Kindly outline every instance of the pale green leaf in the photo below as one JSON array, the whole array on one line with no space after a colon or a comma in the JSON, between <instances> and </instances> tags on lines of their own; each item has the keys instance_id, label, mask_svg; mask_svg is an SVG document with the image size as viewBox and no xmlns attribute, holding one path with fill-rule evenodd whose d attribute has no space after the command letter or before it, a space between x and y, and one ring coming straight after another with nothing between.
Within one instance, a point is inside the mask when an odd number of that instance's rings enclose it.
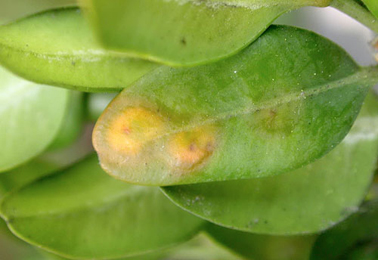
<instances>
[{"instance_id":1,"label":"pale green leaf","mask_svg":"<svg viewBox=\"0 0 378 260\"><path fill-rule=\"evenodd\" d=\"M62 124L67 108L70 93L67 90L40 85L26 81L14 75L0 67L0 167L0 172L13 168L29 160L42 152L53 140L57 134Z\"/></svg>"},{"instance_id":2,"label":"pale green leaf","mask_svg":"<svg viewBox=\"0 0 378 260\"><path fill-rule=\"evenodd\" d=\"M9 69L25 78L40 83L91 92L110 91L126 88L131 83L146 73L159 66L153 63L135 58L131 58L124 55L105 51L96 44L88 25L82 16L81 11L75 8L67 8L38 14L4 26L0 26L0 63Z\"/></svg>"},{"instance_id":3,"label":"pale green leaf","mask_svg":"<svg viewBox=\"0 0 378 260\"><path fill-rule=\"evenodd\" d=\"M67 111L64 119L63 124L59 131L59 132L54 140L51 144L48 149L51 150L66 148L77 140L82 132L84 127L84 94L80 92L71 91L71 97L69 102Z\"/></svg>"}]
</instances>

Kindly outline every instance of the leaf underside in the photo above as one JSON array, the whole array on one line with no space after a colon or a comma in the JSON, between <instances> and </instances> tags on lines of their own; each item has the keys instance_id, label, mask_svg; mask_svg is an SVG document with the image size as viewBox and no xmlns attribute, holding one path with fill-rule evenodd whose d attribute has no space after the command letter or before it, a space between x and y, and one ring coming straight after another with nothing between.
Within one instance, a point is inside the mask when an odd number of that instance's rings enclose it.
<instances>
[{"instance_id":1,"label":"leaf underside","mask_svg":"<svg viewBox=\"0 0 378 260\"><path fill-rule=\"evenodd\" d=\"M84 161L62 172L40 180L5 197L2 204L2 213L7 222L10 229L19 237L32 244L65 257L107 259L135 255L167 247L189 239L198 232L204 221L185 212L170 202L157 188L136 186L129 185L115 180L105 174L99 166L97 158L93 156Z\"/></svg>"}]
</instances>

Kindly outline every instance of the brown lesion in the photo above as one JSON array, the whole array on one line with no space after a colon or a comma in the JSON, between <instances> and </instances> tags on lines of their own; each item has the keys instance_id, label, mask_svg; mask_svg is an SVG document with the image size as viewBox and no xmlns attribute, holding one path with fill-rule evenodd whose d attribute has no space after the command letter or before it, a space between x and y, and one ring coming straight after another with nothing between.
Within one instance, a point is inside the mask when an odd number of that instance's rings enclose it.
<instances>
[{"instance_id":1,"label":"brown lesion","mask_svg":"<svg viewBox=\"0 0 378 260\"><path fill-rule=\"evenodd\" d=\"M176 134L170 139L169 144L169 154L171 163L173 167L186 170L191 170L203 164L213 153L215 149L216 139L216 135L214 127L201 127L190 131L181 132Z\"/></svg>"}]
</instances>

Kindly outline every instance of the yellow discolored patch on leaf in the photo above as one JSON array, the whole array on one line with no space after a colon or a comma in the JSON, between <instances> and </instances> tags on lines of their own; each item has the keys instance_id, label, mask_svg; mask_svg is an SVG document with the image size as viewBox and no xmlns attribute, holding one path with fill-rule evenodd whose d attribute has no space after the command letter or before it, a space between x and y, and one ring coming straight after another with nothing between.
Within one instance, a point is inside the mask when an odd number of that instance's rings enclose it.
<instances>
[{"instance_id":1,"label":"yellow discolored patch on leaf","mask_svg":"<svg viewBox=\"0 0 378 260\"><path fill-rule=\"evenodd\" d=\"M263 133L269 137L276 135L288 135L292 133L297 124L298 116L301 112L302 108L301 109L302 103L300 102L291 102L293 103L285 104L281 105L275 108L268 108L257 111L254 116L252 124L254 129L259 132Z\"/></svg>"},{"instance_id":2,"label":"yellow discolored patch on leaf","mask_svg":"<svg viewBox=\"0 0 378 260\"><path fill-rule=\"evenodd\" d=\"M192 169L200 164L210 156L214 153L216 138L215 129L211 127L200 127L202 128L197 128L191 131L181 132L174 135L169 142L169 153L173 166L184 169Z\"/></svg>"},{"instance_id":3,"label":"yellow discolored patch on leaf","mask_svg":"<svg viewBox=\"0 0 378 260\"><path fill-rule=\"evenodd\" d=\"M109 129L107 133L107 141L111 149L115 150L128 155L135 155L140 152L140 151L144 145L162 132L164 128L164 120L158 113L139 107L130 107L114 118L114 119L109 125Z\"/></svg>"}]
</instances>

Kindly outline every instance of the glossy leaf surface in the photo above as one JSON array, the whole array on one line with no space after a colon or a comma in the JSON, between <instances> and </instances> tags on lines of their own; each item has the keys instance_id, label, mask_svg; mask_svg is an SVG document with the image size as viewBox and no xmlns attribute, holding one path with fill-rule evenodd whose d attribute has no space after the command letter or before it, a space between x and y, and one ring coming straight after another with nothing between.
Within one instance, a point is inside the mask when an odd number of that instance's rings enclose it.
<instances>
[{"instance_id":1,"label":"glossy leaf surface","mask_svg":"<svg viewBox=\"0 0 378 260\"><path fill-rule=\"evenodd\" d=\"M308 260L311 252L312 246L316 237L315 235L291 236L278 236L254 234L230 229L215 225L206 225L206 232L212 236L217 241L233 250L248 259L279 260Z\"/></svg>"},{"instance_id":2,"label":"glossy leaf surface","mask_svg":"<svg viewBox=\"0 0 378 260\"><path fill-rule=\"evenodd\" d=\"M277 176L256 179L181 186L166 187L164 191L174 202L193 213L215 223L228 227L256 233L271 234L300 234L320 231L326 229L345 218L355 211L363 199L371 181L378 153L378 103L371 95L354 127L349 134L338 147L322 158L300 169Z\"/></svg>"},{"instance_id":3,"label":"glossy leaf surface","mask_svg":"<svg viewBox=\"0 0 378 260\"><path fill-rule=\"evenodd\" d=\"M132 186L116 180L106 175L99 166L97 158L93 157L63 172L36 182L5 198L2 205L2 212L10 227L16 235L30 243L67 257L103 259L116 258L150 251L169 246L187 240L198 231L203 221L183 211L172 203L156 188Z\"/></svg>"},{"instance_id":4,"label":"glossy leaf surface","mask_svg":"<svg viewBox=\"0 0 378 260\"><path fill-rule=\"evenodd\" d=\"M344 51L329 41L308 31L287 27L272 27L244 51L226 60L213 64L190 68L174 68L162 67L147 75L117 96L108 107L97 122L93 135L93 142L102 166L109 174L127 182L159 186L179 184L262 177L286 172L316 159L328 152L344 138L358 113L369 86L377 82L377 78L370 78L375 72L368 69L359 69Z\"/></svg>"},{"instance_id":5,"label":"glossy leaf surface","mask_svg":"<svg viewBox=\"0 0 378 260\"><path fill-rule=\"evenodd\" d=\"M0 159L0 172L10 169L29 160L42 152L53 140L57 134L62 124L67 108L69 97L69 91L62 89L40 85L26 81L14 75L0 67Z\"/></svg>"},{"instance_id":6,"label":"glossy leaf surface","mask_svg":"<svg viewBox=\"0 0 378 260\"><path fill-rule=\"evenodd\" d=\"M368 8L374 15L374 16L378 18L378 2L375 0L363 0L363 1Z\"/></svg>"},{"instance_id":7,"label":"glossy leaf surface","mask_svg":"<svg viewBox=\"0 0 378 260\"><path fill-rule=\"evenodd\" d=\"M375 201L371 201L362 205L359 211L352 215L350 218L324 233L316 240L310 260L324 259L334 260L337 259L377 259L370 257L377 256L378 226L378 202L376 199ZM362 258L365 252L367 258ZM358 256L359 254L360 258L352 258Z\"/></svg>"},{"instance_id":8,"label":"glossy leaf surface","mask_svg":"<svg viewBox=\"0 0 378 260\"><path fill-rule=\"evenodd\" d=\"M203 1L197 0L115 0L111 1L103 0L86 0L84 8L88 9L89 17L103 45L110 49L131 53L171 65L197 65L212 62L235 54L254 40L280 15L285 12L308 5L327 6L330 0L282 0L278 1L268 0L207 0Z\"/></svg>"},{"instance_id":9,"label":"glossy leaf surface","mask_svg":"<svg viewBox=\"0 0 378 260\"><path fill-rule=\"evenodd\" d=\"M143 60L128 57L122 54L106 52L96 44L88 25L82 16L80 10L72 8L50 11L23 19L5 26L0 26L0 63L23 77L36 82L90 92L109 91L124 88L143 75L159 65Z\"/></svg>"}]
</instances>

